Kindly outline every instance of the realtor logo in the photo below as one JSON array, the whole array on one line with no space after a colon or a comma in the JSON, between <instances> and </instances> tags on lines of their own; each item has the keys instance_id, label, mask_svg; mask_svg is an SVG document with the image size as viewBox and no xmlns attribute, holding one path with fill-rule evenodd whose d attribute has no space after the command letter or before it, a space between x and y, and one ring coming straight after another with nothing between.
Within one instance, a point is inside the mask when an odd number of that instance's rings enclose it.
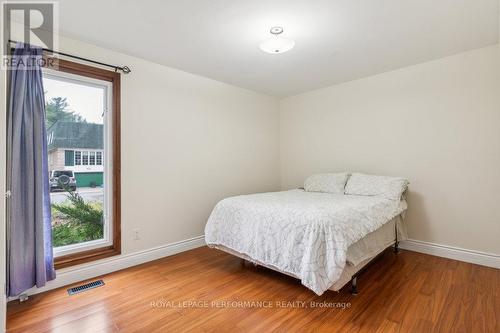
<instances>
[{"instance_id":1,"label":"realtor logo","mask_svg":"<svg viewBox=\"0 0 500 333\"><path fill-rule=\"evenodd\" d=\"M10 52L10 48L15 46L14 41L41 47L48 50L58 50L58 37L57 33L58 27L58 2L39 2L17 1L4 1L2 4L2 68L9 67Z\"/></svg>"}]
</instances>

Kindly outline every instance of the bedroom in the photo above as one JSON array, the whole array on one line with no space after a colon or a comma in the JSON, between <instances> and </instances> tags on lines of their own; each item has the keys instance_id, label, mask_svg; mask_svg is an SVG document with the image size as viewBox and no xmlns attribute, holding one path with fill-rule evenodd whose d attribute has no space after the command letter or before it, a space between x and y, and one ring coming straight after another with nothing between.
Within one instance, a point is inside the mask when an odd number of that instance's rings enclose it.
<instances>
[{"instance_id":1,"label":"bedroom","mask_svg":"<svg viewBox=\"0 0 500 333\"><path fill-rule=\"evenodd\" d=\"M61 1L33 10L52 24L47 35L25 38L24 7L14 0L3 4L2 64L0 86L2 102L0 161L0 190L10 195L1 202L1 280L10 290L1 300L2 328L8 332L189 331L447 331L499 332L500 295L500 193L500 93L499 0L259 1ZM36 89L46 98L36 110L47 118L37 124L47 135L11 130L26 125L15 116L28 112ZM16 60L27 56L44 60L26 72ZM28 143L32 152L46 152L31 164L20 158ZM83 212L74 208L81 197L85 218L97 216L98 223L79 222ZM94 284L71 295L68 289L101 280L103 285ZM41 206L50 208L50 220L39 214ZM23 89L30 80L38 80L38 88ZM7 24L8 5L15 9ZM46 269L33 272L32 264ZM26 169L39 177L19 172Z\"/></svg>"}]
</instances>

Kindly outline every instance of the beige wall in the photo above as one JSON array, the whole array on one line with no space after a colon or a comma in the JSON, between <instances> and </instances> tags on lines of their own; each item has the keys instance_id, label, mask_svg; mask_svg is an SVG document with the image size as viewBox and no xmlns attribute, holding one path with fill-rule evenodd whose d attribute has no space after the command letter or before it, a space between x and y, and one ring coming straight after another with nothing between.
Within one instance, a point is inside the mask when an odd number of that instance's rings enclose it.
<instances>
[{"instance_id":1,"label":"beige wall","mask_svg":"<svg viewBox=\"0 0 500 333\"><path fill-rule=\"evenodd\" d=\"M132 69L132 74L122 75L122 239L123 253L129 253L186 239L204 234L204 226L213 207L218 200L230 195L275 190L279 189L278 162L278 121L277 102L273 98L198 76L68 39L62 39L60 43L63 51L115 64L126 65ZM140 229L140 240L133 240L133 229Z\"/></svg>"},{"instance_id":2,"label":"beige wall","mask_svg":"<svg viewBox=\"0 0 500 333\"><path fill-rule=\"evenodd\" d=\"M500 104L500 47L496 45L430 62L284 99L280 102L281 184L283 189L297 187L310 173L346 170L409 177L410 185L408 224L410 237L414 239L491 253L500 254Z\"/></svg>"},{"instance_id":3,"label":"beige wall","mask_svg":"<svg viewBox=\"0 0 500 333\"><path fill-rule=\"evenodd\" d=\"M122 76L121 102L122 160L122 253L127 254L203 235L205 223L215 203L226 196L279 189L278 112L277 101L271 97L118 53L66 38L60 38L60 50L109 63L130 66L132 73ZM133 240L133 229L139 229L140 240Z\"/></svg>"}]
</instances>

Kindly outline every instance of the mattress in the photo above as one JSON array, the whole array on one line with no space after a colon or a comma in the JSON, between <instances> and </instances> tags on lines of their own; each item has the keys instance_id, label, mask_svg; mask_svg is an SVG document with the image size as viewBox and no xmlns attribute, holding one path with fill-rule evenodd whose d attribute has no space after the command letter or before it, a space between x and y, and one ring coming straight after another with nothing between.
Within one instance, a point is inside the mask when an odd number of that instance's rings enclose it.
<instances>
[{"instance_id":1,"label":"mattress","mask_svg":"<svg viewBox=\"0 0 500 333\"><path fill-rule=\"evenodd\" d=\"M404 216L399 215L382 226L382 227L367 235L349 247L347 253L347 262L339 279L328 289L334 291L338 291L350 281L355 273L361 269L374 258L395 242L395 235L396 229L398 234L398 241L407 239L406 229L403 220ZM295 278L300 278L293 274L283 271L278 268L255 260L244 254L233 250L222 245L210 245L210 247L218 249L264 267L274 270Z\"/></svg>"},{"instance_id":2,"label":"mattress","mask_svg":"<svg viewBox=\"0 0 500 333\"><path fill-rule=\"evenodd\" d=\"M407 235L402 215L398 215L398 216L385 224L375 231L367 235L349 247L347 253L347 264L355 266L367 259L371 259L375 256L382 250L394 243L395 239L396 226L397 224L398 240L407 240Z\"/></svg>"}]
</instances>

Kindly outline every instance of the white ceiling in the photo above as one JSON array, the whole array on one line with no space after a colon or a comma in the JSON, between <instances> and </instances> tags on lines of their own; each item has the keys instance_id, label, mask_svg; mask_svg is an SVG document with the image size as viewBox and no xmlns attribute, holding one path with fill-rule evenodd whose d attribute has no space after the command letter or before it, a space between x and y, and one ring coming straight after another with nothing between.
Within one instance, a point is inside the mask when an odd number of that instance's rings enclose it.
<instances>
[{"instance_id":1,"label":"white ceiling","mask_svg":"<svg viewBox=\"0 0 500 333\"><path fill-rule=\"evenodd\" d=\"M280 97L294 94L351 80L493 44L498 43L498 0L242 0L147 0L60 0L60 29L62 34L131 55L242 87ZM296 40L296 47L287 53L274 55L263 53L258 46L261 41L269 36L268 29L277 25L285 27L284 36Z\"/></svg>"}]
</instances>

